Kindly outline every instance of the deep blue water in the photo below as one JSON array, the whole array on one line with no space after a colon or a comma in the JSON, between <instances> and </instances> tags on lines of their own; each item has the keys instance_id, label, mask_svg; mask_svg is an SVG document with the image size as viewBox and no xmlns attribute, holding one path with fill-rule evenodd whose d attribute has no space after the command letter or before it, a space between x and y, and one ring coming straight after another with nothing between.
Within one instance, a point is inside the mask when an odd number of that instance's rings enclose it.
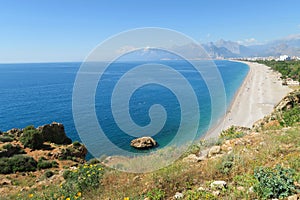
<instances>
[{"instance_id":1,"label":"deep blue water","mask_svg":"<svg viewBox=\"0 0 300 200\"><path fill-rule=\"evenodd\" d=\"M50 123L54 121L59 122L64 124L67 135L73 140L80 140L74 122L72 112L72 94L74 82L81 63L31 63L29 64L0 64L0 130L5 131L15 127L19 128L23 128L29 125L37 126ZM175 95L168 89L157 84L149 84L140 88L134 92L129 102L130 111L130 115L135 123L140 126L145 126L151 122L148 111L152 104L159 104L164 107L168 117L162 130L157 134L154 137L162 147L170 141L174 137L174 133L178 128L180 120L180 105ZM113 87L118 79L127 71L133 68L138 63L124 63L120 62L113 65L110 70L110 75L102 76L98 85L95 98L96 103L95 107L97 116L99 123L103 130L109 132L108 137L112 143L125 149L130 150L128 143L133 137L123 132L116 124L110 108L111 103L110 99ZM198 136L199 137L207 131L211 115L209 93L205 83L200 75L191 71L189 64L181 61L166 61L163 63L171 66L182 74L194 88L197 98L202 101L199 103L201 113ZM245 64L227 61L215 61L223 79L226 93L227 107L248 72L248 68ZM213 121L220 116L215 115ZM220 108L220 114L222 109L227 108ZM118 111L122 114L122 110Z\"/></svg>"}]
</instances>

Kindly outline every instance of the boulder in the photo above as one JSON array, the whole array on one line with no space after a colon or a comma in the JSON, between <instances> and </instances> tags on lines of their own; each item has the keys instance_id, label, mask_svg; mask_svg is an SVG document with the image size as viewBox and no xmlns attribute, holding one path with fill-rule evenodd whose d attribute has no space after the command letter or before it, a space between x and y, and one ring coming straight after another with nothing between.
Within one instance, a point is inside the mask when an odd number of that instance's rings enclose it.
<instances>
[{"instance_id":1,"label":"boulder","mask_svg":"<svg viewBox=\"0 0 300 200\"><path fill-rule=\"evenodd\" d=\"M296 193L295 195L294 195L287 197L287 200L297 200L298 198Z\"/></svg>"},{"instance_id":2,"label":"boulder","mask_svg":"<svg viewBox=\"0 0 300 200\"><path fill-rule=\"evenodd\" d=\"M208 158L209 158L215 155L220 153L221 151L221 147L219 146L215 146L211 147L208 153Z\"/></svg>"},{"instance_id":3,"label":"boulder","mask_svg":"<svg viewBox=\"0 0 300 200\"><path fill-rule=\"evenodd\" d=\"M154 147L158 144L157 143L153 138L149 137L143 137L139 138L132 140L130 145L135 148L140 149L146 149Z\"/></svg>"},{"instance_id":4,"label":"boulder","mask_svg":"<svg viewBox=\"0 0 300 200\"><path fill-rule=\"evenodd\" d=\"M175 199L182 199L184 197L183 193L177 192L176 193L174 196Z\"/></svg>"},{"instance_id":5,"label":"boulder","mask_svg":"<svg viewBox=\"0 0 300 200\"><path fill-rule=\"evenodd\" d=\"M222 189L227 187L227 183L224 181L215 181L211 183L210 186L212 189Z\"/></svg>"},{"instance_id":6,"label":"boulder","mask_svg":"<svg viewBox=\"0 0 300 200\"><path fill-rule=\"evenodd\" d=\"M0 186L8 185L12 185L12 181L6 178L2 178L0 181Z\"/></svg>"}]
</instances>

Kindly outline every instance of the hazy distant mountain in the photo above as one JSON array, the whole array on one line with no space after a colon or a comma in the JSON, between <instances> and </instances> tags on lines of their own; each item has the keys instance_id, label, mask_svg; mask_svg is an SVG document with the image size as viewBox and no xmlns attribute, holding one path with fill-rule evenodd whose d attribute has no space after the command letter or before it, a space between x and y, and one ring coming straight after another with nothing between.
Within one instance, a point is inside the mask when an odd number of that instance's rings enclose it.
<instances>
[{"instance_id":1,"label":"hazy distant mountain","mask_svg":"<svg viewBox=\"0 0 300 200\"><path fill-rule=\"evenodd\" d=\"M291 56L300 56L300 34L287 37L282 39L269 42L265 44L244 46L237 42L227 41L222 39L215 42L210 42L202 45L202 47L194 44L193 43L179 46L174 46L169 49L170 50L177 53L178 55L188 59L195 59L222 58L230 58L253 57L280 56L285 54ZM132 52L121 60L172 60L183 59L176 55L166 51L148 48Z\"/></svg>"},{"instance_id":2,"label":"hazy distant mountain","mask_svg":"<svg viewBox=\"0 0 300 200\"><path fill-rule=\"evenodd\" d=\"M265 44L257 45L252 45L248 46L240 45L239 43L230 41L226 41L222 39L214 43L212 42L203 45L203 46L211 57L215 58L220 57L228 58L229 57L241 57L264 56L279 56L285 54L292 56L300 56L300 33L299 35L295 35L287 37L282 39L269 42Z\"/></svg>"}]
</instances>

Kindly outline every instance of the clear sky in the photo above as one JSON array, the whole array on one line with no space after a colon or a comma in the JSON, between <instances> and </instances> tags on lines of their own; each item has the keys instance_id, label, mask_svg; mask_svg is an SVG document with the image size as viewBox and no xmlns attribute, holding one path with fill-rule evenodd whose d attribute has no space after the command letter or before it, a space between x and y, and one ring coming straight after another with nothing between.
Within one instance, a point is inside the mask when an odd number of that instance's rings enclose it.
<instances>
[{"instance_id":1,"label":"clear sky","mask_svg":"<svg viewBox=\"0 0 300 200\"><path fill-rule=\"evenodd\" d=\"M129 29L144 27L160 27L173 29L183 33L200 42L206 42L221 39L244 42L244 44L264 42L300 33L300 0L287 0L283 1L271 0L157 0L109 0L105 1L97 0L0 0L0 62L80 61L98 44L110 36Z\"/></svg>"}]
</instances>

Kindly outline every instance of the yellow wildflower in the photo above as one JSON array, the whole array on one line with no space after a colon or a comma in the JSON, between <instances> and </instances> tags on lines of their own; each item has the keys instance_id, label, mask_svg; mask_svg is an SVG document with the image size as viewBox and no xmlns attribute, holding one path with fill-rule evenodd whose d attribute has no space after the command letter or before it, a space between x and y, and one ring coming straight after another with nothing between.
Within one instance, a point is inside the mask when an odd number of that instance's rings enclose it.
<instances>
[{"instance_id":1,"label":"yellow wildflower","mask_svg":"<svg viewBox=\"0 0 300 200\"><path fill-rule=\"evenodd\" d=\"M124 200L130 200L129 197L124 197Z\"/></svg>"},{"instance_id":2,"label":"yellow wildflower","mask_svg":"<svg viewBox=\"0 0 300 200\"><path fill-rule=\"evenodd\" d=\"M30 198L32 198L34 195L32 193L27 196Z\"/></svg>"},{"instance_id":3,"label":"yellow wildflower","mask_svg":"<svg viewBox=\"0 0 300 200\"><path fill-rule=\"evenodd\" d=\"M80 192L78 192L77 195L79 197L81 197L82 193Z\"/></svg>"},{"instance_id":4,"label":"yellow wildflower","mask_svg":"<svg viewBox=\"0 0 300 200\"><path fill-rule=\"evenodd\" d=\"M69 198L69 197L65 199L67 200L72 200Z\"/></svg>"}]
</instances>

